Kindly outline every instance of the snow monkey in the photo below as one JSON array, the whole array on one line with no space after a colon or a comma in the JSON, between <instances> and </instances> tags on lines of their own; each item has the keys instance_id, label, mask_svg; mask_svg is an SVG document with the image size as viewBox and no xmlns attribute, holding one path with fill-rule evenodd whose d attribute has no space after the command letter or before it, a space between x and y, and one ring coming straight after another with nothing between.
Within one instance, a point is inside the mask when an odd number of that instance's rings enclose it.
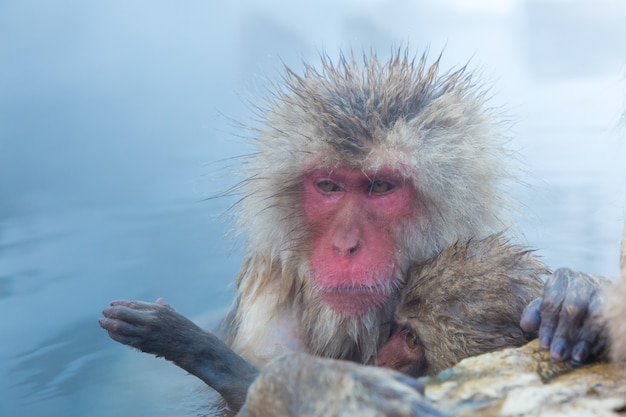
<instances>
[{"instance_id":1,"label":"snow monkey","mask_svg":"<svg viewBox=\"0 0 626 417\"><path fill-rule=\"evenodd\" d=\"M454 365L464 358L509 347L520 346L537 337L536 332L526 333L519 327L522 310L534 299L540 296L543 285L542 276L550 273L549 269L536 258L531 251L520 246L509 244L502 235L494 235L481 240L472 240L465 244L457 243L443 250L437 257L423 265L416 265L409 273L408 281L395 312L395 329L391 337L379 350L376 361L377 365L394 369L415 377L427 375L432 376Z\"/></svg>"},{"instance_id":2,"label":"snow monkey","mask_svg":"<svg viewBox=\"0 0 626 417\"><path fill-rule=\"evenodd\" d=\"M390 335L393 312L410 265L423 263L453 243L483 238L510 226L506 217L507 197L500 182L509 175L510 156L502 145L497 114L486 105L484 91L466 68L441 73L438 59L414 58L399 50L384 62L374 54L364 54L363 59L344 55L335 60L323 55L319 71L309 64L301 74L288 69L263 110L264 126L258 129L256 148L243 167L245 178L238 187L242 197L236 210L237 224L248 236L245 256L236 284L236 294L232 310L223 322L220 338L205 332L163 303L116 301L105 311L100 323L114 340L166 358L218 389L235 409L242 405L247 387L269 360L289 352L308 353L317 370L333 363L316 358L344 359L363 364L373 364L379 347ZM520 319L525 331L539 330L540 343L558 360L587 361L600 330L595 322L584 319L598 292L596 283L568 273L548 278L543 295L530 303ZM239 371L240 378L225 377Z\"/></svg>"}]
</instances>

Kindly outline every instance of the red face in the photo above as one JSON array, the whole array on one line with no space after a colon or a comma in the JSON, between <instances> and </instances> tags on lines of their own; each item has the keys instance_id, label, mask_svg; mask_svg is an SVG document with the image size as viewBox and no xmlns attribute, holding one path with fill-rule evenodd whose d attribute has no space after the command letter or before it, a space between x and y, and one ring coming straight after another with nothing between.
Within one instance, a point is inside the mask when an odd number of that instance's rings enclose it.
<instances>
[{"instance_id":1,"label":"red face","mask_svg":"<svg viewBox=\"0 0 626 417\"><path fill-rule=\"evenodd\" d=\"M346 316L357 318L371 310L379 307L388 300L393 290L393 282L397 276L396 247L396 230L415 211L414 192L410 184L392 172L383 170L370 174L359 169L341 168L330 172L326 170L315 170L304 178L304 210L313 234L309 263L313 281L323 300L335 311Z\"/></svg>"}]
</instances>

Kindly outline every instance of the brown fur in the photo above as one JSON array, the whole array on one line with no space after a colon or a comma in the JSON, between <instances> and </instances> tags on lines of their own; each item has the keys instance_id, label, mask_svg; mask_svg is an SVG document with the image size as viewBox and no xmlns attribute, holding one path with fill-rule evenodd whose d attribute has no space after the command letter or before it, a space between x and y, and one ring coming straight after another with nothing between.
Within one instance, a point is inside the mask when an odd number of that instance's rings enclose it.
<instances>
[{"instance_id":1,"label":"brown fur","mask_svg":"<svg viewBox=\"0 0 626 417\"><path fill-rule=\"evenodd\" d=\"M464 358L509 347L519 346L535 338L537 334L525 334L519 326L521 313L528 303L541 295L543 287L541 276L549 274L548 268L535 257L531 251L520 246L510 244L500 235L495 235L482 240L473 240L466 244L455 244L441 252L434 260L412 270L408 283L396 312L396 319L401 326L407 326L415 332L424 346L426 365L423 369L425 375L433 375L455 364Z\"/></svg>"},{"instance_id":2,"label":"brown fur","mask_svg":"<svg viewBox=\"0 0 626 417\"><path fill-rule=\"evenodd\" d=\"M508 175L506 169L507 158L496 129L498 121L485 105L484 95L465 68L441 75L438 59L428 66L426 56L413 59L398 51L385 63L374 55L364 56L361 65L355 57L342 57L336 63L323 56L320 72L308 65L303 76L289 70L262 114L266 125L258 130L257 148L246 163L245 179L238 188L243 196L237 210L239 228L248 235L247 254L238 278L236 300L230 315L224 324L225 338L236 351L259 365L284 351L273 333L277 322L292 321L293 332L301 335L303 345L297 348L321 356L372 363L378 346L389 333L383 324L391 319L394 306L390 303L360 319L345 318L321 303L309 281L308 244L310 233L302 217L301 196L301 179L310 169L352 167L374 172L383 167L396 169L415 187L418 212L396 232L398 274L395 285L399 287L410 264L427 260L452 243L489 235L509 226L501 208L506 207L506 193L500 189L500 180Z\"/></svg>"}]
</instances>

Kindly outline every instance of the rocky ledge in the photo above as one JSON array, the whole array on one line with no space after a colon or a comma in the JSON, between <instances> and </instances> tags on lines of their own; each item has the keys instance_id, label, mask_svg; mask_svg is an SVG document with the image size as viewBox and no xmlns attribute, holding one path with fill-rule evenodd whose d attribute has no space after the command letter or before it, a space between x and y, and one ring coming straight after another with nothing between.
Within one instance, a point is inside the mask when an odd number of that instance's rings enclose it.
<instances>
[{"instance_id":1,"label":"rocky ledge","mask_svg":"<svg viewBox=\"0 0 626 417\"><path fill-rule=\"evenodd\" d=\"M509 349L465 359L454 367L442 372L435 377L421 379L425 386L425 395L436 408L456 416L570 416L574 417L626 415L626 363L600 362L576 368L568 363L557 363L549 359L549 353L539 348L536 340L520 348Z\"/></svg>"}]
</instances>

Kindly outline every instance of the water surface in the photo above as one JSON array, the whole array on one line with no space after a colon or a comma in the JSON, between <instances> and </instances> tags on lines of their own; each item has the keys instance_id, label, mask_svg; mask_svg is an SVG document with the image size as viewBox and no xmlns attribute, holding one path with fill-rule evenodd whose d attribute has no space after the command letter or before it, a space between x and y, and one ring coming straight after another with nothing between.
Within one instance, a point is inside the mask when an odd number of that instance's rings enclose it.
<instances>
[{"instance_id":1,"label":"water surface","mask_svg":"<svg viewBox=\"0 0 626 417\"><path fill-rule=\"evenodd\" d=\"M393 1L296 4L278 1L217 6L207 2L89 2L70 0L46 4L32 0L11 0L0 5L0 314L0 416L156 416L211 415L205 406L211 398L192 377L165 362L110 342L96 321L109 300L120 298L152 300L164 295L183 314L206 322L220 315L232 300L233 282L243 255L242 240L225 236L229 223L225 213L234 198L207 199L234 184L240 156L250 151L245 139L250 133L236 123L254 124L254 113L244 102L257 103L266 82L284 62L300 70L302 58L315 62L320 49L335 57L339 48L376 48L381 56L408 41L410 51L446 49L442 65L450 68L470 61L491 89L493 103L514 121L506 130L510 147L519 153L522 183L509 186L520 203L518 240L535 248L552 268L564 265L614 278L617 273L618 245L625 217L626 151L624 125L620 123L626 98L623 74L626 51L625 9L621 2L577 3L566 7L557 2L445 2L438 6L417 2L410 7Z\"/></svg>"}]
</instances>

